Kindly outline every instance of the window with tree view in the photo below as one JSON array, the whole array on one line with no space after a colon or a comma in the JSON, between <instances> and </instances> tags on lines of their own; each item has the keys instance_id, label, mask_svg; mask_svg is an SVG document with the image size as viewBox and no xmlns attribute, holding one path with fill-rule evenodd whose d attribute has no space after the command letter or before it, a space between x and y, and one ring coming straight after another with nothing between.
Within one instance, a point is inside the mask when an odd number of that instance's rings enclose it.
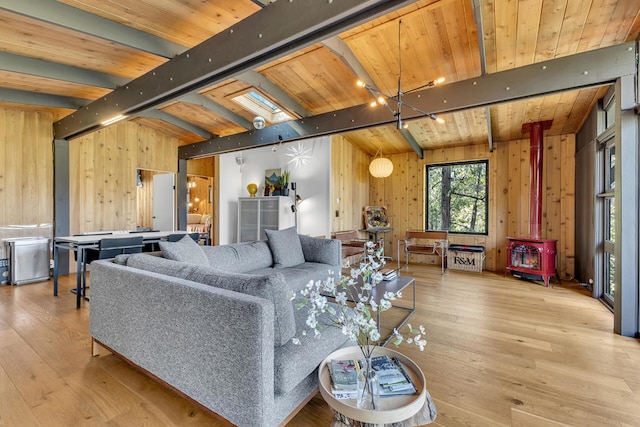
<instances>
[{"instance_id":1,"label":"window with tree view","mask_svg":"<svg viewBox=\"0 0 640 427\"><path fill-rule=\"evenodd\" d=\"M488 234L488 160L471 162L431 165L426 166L426 222L425 229L430 230L444 230L455 233Z\"/></svg>"}]
</instances>

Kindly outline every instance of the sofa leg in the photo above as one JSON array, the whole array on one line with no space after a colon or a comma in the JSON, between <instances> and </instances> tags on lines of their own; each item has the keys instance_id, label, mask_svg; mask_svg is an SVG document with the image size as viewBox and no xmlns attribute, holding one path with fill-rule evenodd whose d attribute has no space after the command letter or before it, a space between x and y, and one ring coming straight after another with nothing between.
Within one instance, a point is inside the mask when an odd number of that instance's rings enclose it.
<instances>
[{"instance_id":1,"label":"sofa leg","mask_svg":"<svg viewBox=\"0 0 640 427\"><path fill-rule=\"evenodd\" d=\"M100 355L100 350L101 346L100 345L95 339L96 338L91 337L92 343L92 357L96 357Z\"/></svg>"}]
</instances>

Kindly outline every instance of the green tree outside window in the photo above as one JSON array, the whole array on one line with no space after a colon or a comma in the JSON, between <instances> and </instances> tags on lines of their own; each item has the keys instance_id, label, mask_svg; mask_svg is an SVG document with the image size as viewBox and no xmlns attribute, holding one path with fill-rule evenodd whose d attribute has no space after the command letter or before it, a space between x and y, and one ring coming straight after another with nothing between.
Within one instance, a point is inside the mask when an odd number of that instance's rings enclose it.
<instances>
[{"instance_id":1,"label":"green tree outside window","mask_svg":"<svg viewBox=\"0 0 640 427\"><path fill-rule=\"evenodd\" d=\"M453 233L488 234L488 160L481 161L433 165L426 165L426 196L427 210L425 229L430 230L441 230Z\"/></svg>"}]
</instances>

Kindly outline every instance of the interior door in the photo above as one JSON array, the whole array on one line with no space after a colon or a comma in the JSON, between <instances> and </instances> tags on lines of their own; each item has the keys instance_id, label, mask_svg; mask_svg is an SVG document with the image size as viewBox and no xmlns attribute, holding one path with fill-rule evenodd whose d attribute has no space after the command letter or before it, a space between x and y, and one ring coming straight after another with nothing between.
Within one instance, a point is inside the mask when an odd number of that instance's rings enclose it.
<instances>
[{"instance_id":1,"label":"interior door","mask_svg":"<svg viewBox=\"0 0 640 427\"><path fill-rule=\"evenodd\" d=\"M164 231L171 231L175 230L175 174L171 173L165 174L155 174L153 177L153 211L152 215L153 225L153 230Z\"/></svg>"}]
</instances>

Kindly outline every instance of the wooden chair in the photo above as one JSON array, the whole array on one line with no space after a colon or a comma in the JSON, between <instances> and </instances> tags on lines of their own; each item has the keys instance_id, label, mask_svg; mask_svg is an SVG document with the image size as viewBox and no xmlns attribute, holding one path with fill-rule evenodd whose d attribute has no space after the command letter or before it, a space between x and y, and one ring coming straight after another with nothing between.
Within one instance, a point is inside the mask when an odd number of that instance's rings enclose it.
<instances>
[{"instance_id":1,"label":"wooden chair","mask_svg":"<svg viewBox=\"0 0 640 427\"><path fill-rule=\"evenodd\" d=\"M405 267L408 266L409 254L432 255L440 256L441 262L441 270L443 275L446 268L446 261L448 250L448 232L444 231L435 231L407 230L404 240L398 240L398 269L400 269L400 257L402 248L405 255Z\"/></svg>"},{"instance_id":2,"label":"wooden chair","mask_svg":"<svg viewBox=\"0 0 640 427\"><path fill-rule=\"evenodd\" d=\"M167 241L172 242L176 242L182 239L186 234L183 234L177 233L175 234L171 234L167 237ZM197 243L199 242L200 238L200 233L198 232L195 232L187 234Z\"/></svg>"},{"instance_id":3,"label":"wooden chair","mask_svg":"<svg viewBox=\"0 0 640 427\"><path fill-rule=\"evenodd\" d=\"M357 231L353 230L346 231L340 231L332 233L332 238L340 240L342 244L342 259L361 256L365 252L364 245L368 240L359 238Z\"/></svg>"}]
</instances>

